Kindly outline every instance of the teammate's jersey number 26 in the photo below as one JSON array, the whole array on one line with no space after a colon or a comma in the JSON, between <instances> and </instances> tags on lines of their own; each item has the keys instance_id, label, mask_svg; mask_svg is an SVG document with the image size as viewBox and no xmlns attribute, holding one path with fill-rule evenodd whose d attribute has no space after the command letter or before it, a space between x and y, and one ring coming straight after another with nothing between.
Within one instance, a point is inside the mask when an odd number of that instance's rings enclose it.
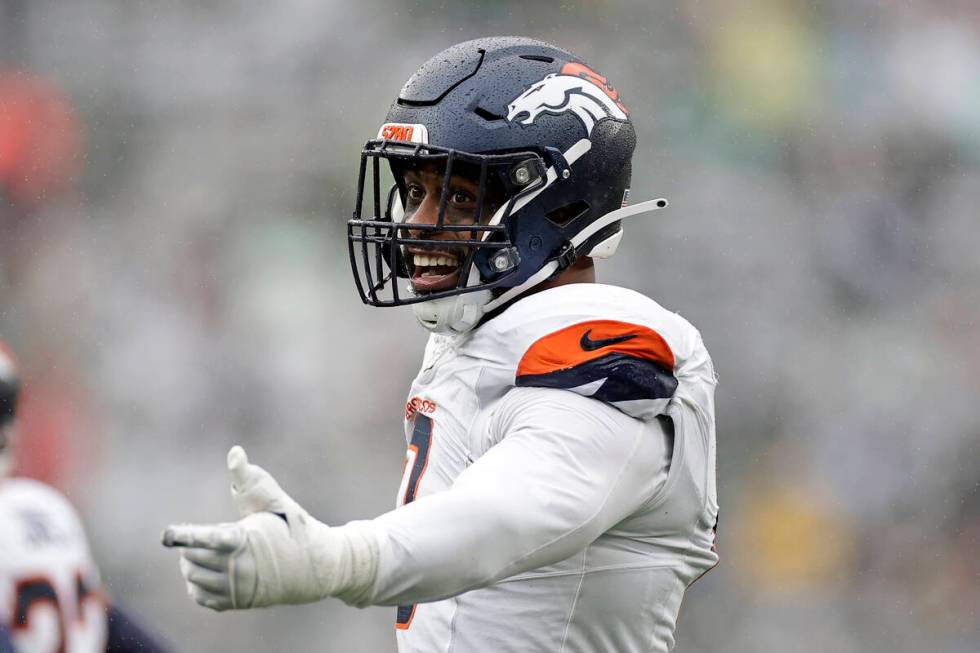
<instances>
[{"instance_id":1,"label":"teammate's jersey number 26","mask_svg":"<svg viewBox=\"0 0 980 653\"><path fill-rule=\"evenodd\" d=\"M84 627L86 619L85 612L89 602L97 603L99 611L104 609L104 602L100 595L86 584L80 572L75 577L71 605L64 605L51 581L42 575L22 579L16 583L12 630L18 649L32 653L67 653L67 631ZM41 611L47 612L46 617Z\"/></svg>"}]
</instances>

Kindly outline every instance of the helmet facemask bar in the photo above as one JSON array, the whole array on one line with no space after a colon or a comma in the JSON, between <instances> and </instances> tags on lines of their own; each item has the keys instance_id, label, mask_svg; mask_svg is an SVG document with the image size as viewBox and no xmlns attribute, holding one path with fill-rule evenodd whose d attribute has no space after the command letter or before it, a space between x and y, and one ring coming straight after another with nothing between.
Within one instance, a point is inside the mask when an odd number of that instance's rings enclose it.
<instances>
[{"instance_id":1,"label":"helmet facemask bar","mask_svg":"<svg viewBox=\"0 0 980 653\"><path fill-rule=\"evenodd\" d=\"M544 164L540 157L532 152L486 155L472 154L428 145L385 140L372 140L362 150L354 214L347 228L350 260L358 292L365 303L376 306L395 306L412 304L494 288L509 281L517 271L516 248L510 239L508 222L515 203L524 196L537 190L544 182ZM404 200L406 196L405 171L423 166L441 176L441 188L435 224L405 222ZM460 265L453 286L426 291L416 291L410 281L414 267L413 255L429 250L437 255L449 249ZM454 194L453 177L455 171L466 171L468 176L459 175L475 186L475 206L465 223L449 217L449 199ZM533 172L523 184L512 184L510 173L521 165ZM395 178L388 184L383 183L382 176L390 173ZM370 219L363 219L365 206L371 209ZM495 199L502 203L498 208L489 203ZM389 162L384 173L381 158ZM397 285L403 281L410 282L404 289ZM499 197L493 199L491 189L496 190ZM493 217L489 218L490 209L496 209Z\"/></svg>"}]
</instances>

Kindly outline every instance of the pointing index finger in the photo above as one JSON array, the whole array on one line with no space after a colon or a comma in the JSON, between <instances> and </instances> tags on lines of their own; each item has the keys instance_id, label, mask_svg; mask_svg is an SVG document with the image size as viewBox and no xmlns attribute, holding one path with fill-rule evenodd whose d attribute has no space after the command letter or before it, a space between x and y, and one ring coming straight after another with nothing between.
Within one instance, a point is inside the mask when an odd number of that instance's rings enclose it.
<instances>
[{"instance_id":1,"label":"pointing index finger","mask_svg":"<svg viewBox=\"0 0 980 653\"><path fill-rule=\"evenodd\" d=\"M162 534L162 544L167 547L184 547L201 548L224 552L231 552L238 548L242 540L241 530L229 524L207 525L180 524L168 526Z\"/></svg>"}]
</instances>

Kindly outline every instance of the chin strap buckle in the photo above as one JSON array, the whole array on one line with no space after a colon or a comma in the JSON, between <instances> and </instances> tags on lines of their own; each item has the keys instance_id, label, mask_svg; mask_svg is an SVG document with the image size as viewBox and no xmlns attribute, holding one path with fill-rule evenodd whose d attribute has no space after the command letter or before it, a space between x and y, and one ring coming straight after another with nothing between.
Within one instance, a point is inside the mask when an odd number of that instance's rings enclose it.
<instances>
[{"instance_id":1,"label":"chin strap buckle","mask_svg":"<svg viewBox=\"0 0 980 653\"><path fill-rule=\"evenodd\" d=\"M556 276L576 263L578 258L578 254L572 241L566 241L562 246L557 255L556 260L558 266L552 277Z\"/></svg>"}]
</instances>

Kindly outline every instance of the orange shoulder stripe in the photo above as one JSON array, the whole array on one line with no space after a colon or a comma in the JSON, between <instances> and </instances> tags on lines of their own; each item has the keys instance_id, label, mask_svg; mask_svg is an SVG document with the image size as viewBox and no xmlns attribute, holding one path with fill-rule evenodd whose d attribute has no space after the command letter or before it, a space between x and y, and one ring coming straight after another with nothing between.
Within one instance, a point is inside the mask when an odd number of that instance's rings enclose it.
<instances>
[{"instance_id":1,"label":"orange shoulder stripe","mask_svg":"<svg viewBox=\"0 0 980 653\"><path fill-rule=\"evenodd\" d=\"M623 354L651 361L673 371L675 360L673 353L665 340L659 333L645 326L613 320L591 320L569 326L544 336L533 343L524 354L517 368L516 376L539 375L570 368L613 353Z\"/></svg>"}]
</instances>

